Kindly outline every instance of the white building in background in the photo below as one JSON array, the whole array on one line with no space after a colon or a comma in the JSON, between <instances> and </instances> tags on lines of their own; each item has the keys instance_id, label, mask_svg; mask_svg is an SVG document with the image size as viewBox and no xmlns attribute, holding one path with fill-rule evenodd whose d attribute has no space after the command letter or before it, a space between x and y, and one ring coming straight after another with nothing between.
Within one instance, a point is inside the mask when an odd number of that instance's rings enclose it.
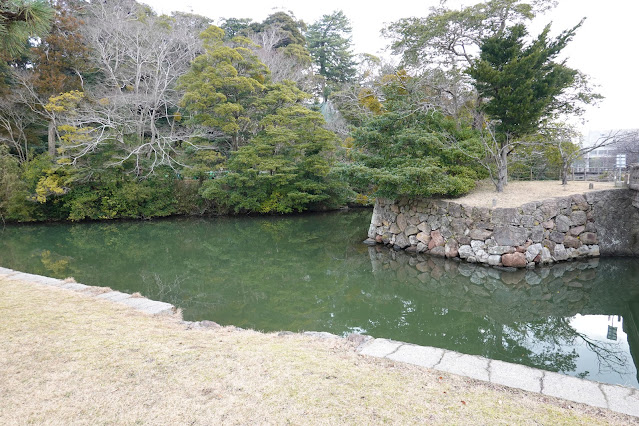
<instances>
[{"instance_id":1,"label":"white building in background","mask_svg":"<svg viewBox=\"0 0 639 426\"><path fill-rule=\"evenodd\" d=\"M581 167L592 168L625 169L631 163L639 161L639 157L635 154L626 152L618 146L611 145L593 150L585 155L584 158L575 162L575 166ZM617 130L610 130L606 131L590 131L583 141L584 146L591 146L607 136L615 132Z\"/></svg>"}]
</instances>

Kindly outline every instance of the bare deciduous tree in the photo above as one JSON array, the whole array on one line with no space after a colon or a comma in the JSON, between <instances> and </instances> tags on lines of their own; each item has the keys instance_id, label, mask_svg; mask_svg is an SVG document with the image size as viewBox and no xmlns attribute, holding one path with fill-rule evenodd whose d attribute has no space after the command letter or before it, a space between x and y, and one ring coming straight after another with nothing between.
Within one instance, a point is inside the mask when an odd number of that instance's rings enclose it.
<instances>
[{"instance_id":1,"label":"bare deciduous tree","mask_svg":"<svg viewBox=\"0 0 639 426\"><path fill-rule=\"evenodd\" d=\"M626 131L611 131L601 136L593 143L589 145L585 145L579 141L579 133L571 126L560 124L546 126L542 129L541 134L546 143L557 149L561 160L561 178L563 186L567 184L569 171L574 161L582 157L591 152L604 147L614 146L629 138L630 132Z\"/></svg>"},{"instance_id":2,"label":"bare deciduous tree","mask_svg":"<svg viewBox=\"0 0 639 426\"><path fill-rule=\"evenodd\" d=\"M0 144L4 144L8 146L16 153L18 160L22 163L28 161L29 147L29 138L27 132L28 128L34 124L37 120L37 116L33 115L30 110L24 107L15 95L0 99Z\"/></svg>"},{"instance_id":3,"label":"bare deciduous tree","mask_svg":"<svg viewBox=\"0 0 639 426\"><path fill-rule=\"evenodd\" d=\"M187 14L176 14L170 17L155 15L135 2L124 0L94 2L86 8L85 24L82 28L84 37L92 50L94 63L101 81L86 88L84 98L74 106L74 111L58 112L57 124L74 128L75 138L68 137L63 147L66 156L74 163L84 156L106 144L113 145L117 153L113 163L118 165L133 160L135 174L150 174L159 165L173 166L180 163L177 151L184 143L189 143L190 130L181 124L182 112L179 104L181 95L176 88L177 79L186 72L191 62L201 51L201 43L197 35L208 25L207 19Z\"/></svg>"},{"instance_id":4,"label":"bare deciduous tree","mask_svg":"<svg viewBox=\"0 0 639 426\"><path fill-rule=\"evenodd\" d=\"M288 33L276 25L272 25L260 32L251 34L251 39L258 47L254 51L259 60L267 66L270 71L271 80L276 83L286 80L292 81L296 83L304 90L310 90L313 75L311 65L311 57L303 46L296 44L289 44L284 47L279 47L288 37Z\"/></svg>"}]
</instances>

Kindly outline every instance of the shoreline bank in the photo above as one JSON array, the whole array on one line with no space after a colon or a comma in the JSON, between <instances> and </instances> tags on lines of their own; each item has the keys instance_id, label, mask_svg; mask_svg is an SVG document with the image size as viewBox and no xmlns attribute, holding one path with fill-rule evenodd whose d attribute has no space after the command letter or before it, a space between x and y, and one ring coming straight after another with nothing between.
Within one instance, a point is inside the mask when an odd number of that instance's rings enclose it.
<instances>
[{"instance_id":1,"label":"shoreline bank","mask_svg":"<svg viewBox=\"0 0 639 426\"><path fill-rule=\"evenodd\" d=\"M325 333L309 332L306 336L286 332L277 334L279 338L303 338L335 342L352 352L359 343L356 353L415 365L429 370L421 370L421 374L434 374L451 373L473 379L482 380L487 383L536 393L540 395L553 396L639 417L639 390L612 385L608 385L517 365L430 347L419 346L383 339L374 339L356 335L347 339ZM182 321L179 310L172 305L114 291L104 287L96 287L0 268L0 283L15 282L45 287L68 290L68 292L110 301L123 308L127 307L155 316L163 316L180 324L181 328L194 330L229 330L235 327L220 327L209 321L190 323Z\"/></svg>"}]
</instances>

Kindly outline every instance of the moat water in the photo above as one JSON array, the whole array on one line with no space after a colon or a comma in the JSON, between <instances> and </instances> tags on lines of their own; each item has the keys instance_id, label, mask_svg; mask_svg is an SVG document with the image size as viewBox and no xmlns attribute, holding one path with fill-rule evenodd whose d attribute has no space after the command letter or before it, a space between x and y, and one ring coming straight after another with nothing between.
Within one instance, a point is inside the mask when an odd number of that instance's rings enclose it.
<instances>
[{"instance_id":1,"label":"moat water","mask_svg":"<svg viewBox=\"0 0 639 426\"><path fill-rule=\"evenodd\" d=\"M369 210L283 217L248 217L228 218L8 226L0 230L0 266L59 278L74 277L78 282L109 287L126 292L139 292L152 299L165 301L182 308L185 320L211 320L222 324L267 331L324 331L342 335L354 332L478 355L604 382L639 387L637 368L639 357L639 259L595 259L588 262L571 262L531 271L507 271L434 258L416 256L363 245L371 214Z\"/></svg>"}]
</instances>

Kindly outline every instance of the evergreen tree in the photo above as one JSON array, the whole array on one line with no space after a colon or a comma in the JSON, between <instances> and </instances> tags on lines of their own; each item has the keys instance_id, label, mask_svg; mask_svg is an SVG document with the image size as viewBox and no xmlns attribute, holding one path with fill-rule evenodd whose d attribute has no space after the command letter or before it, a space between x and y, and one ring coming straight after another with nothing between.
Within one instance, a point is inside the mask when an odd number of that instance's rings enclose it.
<instances>
[{"instance_id":1,"label":"evergreen tree","mask_svg":"<svg viewBox=\"0 0 639 426\"><path fill-rule=\"evenodd\" d=\"M301 105L301 101L309 97L290 82L268 86L263 97L258 102L260 110L267 114L260 122L261 131L251 141L234 152L227 163L228 173L204 184L202 194L204 198L212 200L220 207L227 210L267 213L288 213L336 202L335 194L340 191L340 184L330 179L329 175L331 163L329 154L337 144L335 134L323 128L324 122L322 115Z\"/></svg>"},{"instance_id":2,"label":"evergreen tree","mask_svg":"<svg viewBox=\"0 0 639 426\"><path fill-rule=\"evenodd\" d=\"M434 110L420 109L420 92L412 93L413 78L401 72L385 77L386 84L383 89L383 107L380 113L369 117L364 124L353 132L354 161L340 166L336 173L349 182L357 192L366 196L381 197L394 199L404 196L410 197L457 196L468 192L474 188L476 179L482 177L483 171L474 164L458 149L451 148L450 140L456 140L470 149L477 149L476 133L469 128Z\"/></svg>"},{"instance_id":3,"label":"evergreen tree","mask_svg":"<svg viewBox=\"0 0 639 426\"><path fill-rule=\"evenodd\" d=\"M549 24L532 43L526 45L524 40L528 34L523 24L514 25L500 34L494 35L483 40L479 59L472 64L467 71L474 80L474 85L482 102L481 110L488 115L488 134L483 138L489 160L487 165L491 170L496 164L496 174L493 178L498 192L502 192L508 180L508 157L514 150L519 138L536 132L545 119L553 118L558 114L568 111L573 108L562 101L561 95L575 84L578 71L567 67L564 62L558 63L553 61L572 38L581 23L573 28L563 32L554 40L548 40Z\"/></svg>"},{"instance_id":4,"label":"evergreen tree","mask_svg":"<svg viewBox=\"0 0 639 426\"><path fill-rule=\"evenodd\" d=\"M305 38L302 32L306 30L306 26L304 22L300 20L296 20L292 13L281 12L277 12L268 16L261 25L265 28L272 26L278 27L280 29L287 35L274 47L277 48L284 47L293 44L304 46L306 42Z\"/></svg>"},{"instance_id":5,"label":"evergreen tree","mask_svg":"<svg viewBox=\"0 0 639 426\"><path fill-rule=\"evenodd\" d=\"M468 73L474 80L474 84L481 97L486 100L483 104L483 109L491 119L498 120L497 131L507 138L514 138L535 132L539 127L541 120L561 111L562 106L558 101L560 95L574 84L578 71L567 67L564 62L558 63L553 61L572 38L580 24L571 29L565 31L555 40L548 40L549 26L527 47L524 41L527 34L526 28L521 24L513 26L502 35L497 35L485 39L481 46L480 58L468 69Z\"/></svg>"},{"instance_id":6,"label":"evergreen tree","mask_svg":"<svg viewBox=\"0 0 639 426\"><path fill-rule=\"evenodd\" d=\"M251 41L244 37L235 37L230 45L224 44L224 31L218 27L212 26L202 33L205 53L197 57L191 64L191 68L180 80L180 87L185 91L182 103L192 115L194 122L221 132L224 138L229 141L230 151L235 151L246 142L255 130L255 122L252 118L250 112L260 92L264 90L264 84L269 71L250 49Z\"/></svg>"},{"instance_id":7,"label":"evergreen tree","mask_svg":"<svg viewBox=\"0 0 639 426\"><path fill-rule=\"evenodd\" d=\"M27 42L30 37L45 35L49 28L51 19L53 14L50 6L43 0L5 0L0 3L0 56L7 60L24 52L28 46Z\"/></svg>"},{"instance_id":8,"label":"evergreen tree","mask_svg":"<svg viewBox=\"0 0 639 426\"><path fill-rule=\"evenodd\" d=\"M336 11L328 15L324 15L320 20L309 26L306 36L309 51L318 69L318 73L324 78L325 82L322 87L322 95L325 103L334 85L351 81L356 75L354 56L351 50L351 41L350 34L352 30L349 20L342 11Z\"/></svg>"}]
</instances>

